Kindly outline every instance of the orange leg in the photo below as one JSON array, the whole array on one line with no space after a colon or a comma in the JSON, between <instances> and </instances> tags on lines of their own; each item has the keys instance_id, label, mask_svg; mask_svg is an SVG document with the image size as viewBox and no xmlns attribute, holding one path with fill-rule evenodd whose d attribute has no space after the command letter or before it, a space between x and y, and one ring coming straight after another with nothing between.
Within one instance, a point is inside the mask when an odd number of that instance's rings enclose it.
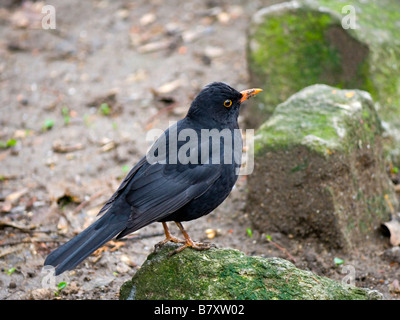
<instances>
[{"instance_id":1,"label":"orange leg","mask_svg":"<svg viewBox=\"0 0 400 320\"><path fill-rule=\"evenodd\" d=\"M210 243L204 243L194 242L190 237L180 222L175 222L185 238L184 245L171 252L169 255L172 255L178 253L182 251L186 248L190 247L196 250L207 250L211 248L216 246Z\"/></svg>"},{"instance_id":2,"label":"orange leg","mask_svg":"<svg viewBox=\"0 0 400 320\"><path fill-rule=\"evenodd\" d=\"M162 223L164 230L166 238L162 241L156 244L155 247L158 248L165 244L166 243L172 241L170 242L179 243L186 243L186 241L184 240L179 239L171 235L171 234L168 227L166 222L162 222Z\"/></svg>"}]
</instances>

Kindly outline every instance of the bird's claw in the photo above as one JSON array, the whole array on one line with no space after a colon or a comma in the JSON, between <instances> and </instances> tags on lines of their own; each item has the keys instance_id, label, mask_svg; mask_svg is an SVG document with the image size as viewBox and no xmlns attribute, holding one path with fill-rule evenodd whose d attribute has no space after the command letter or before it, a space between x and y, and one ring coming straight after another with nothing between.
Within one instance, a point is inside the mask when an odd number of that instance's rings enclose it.
<instances>
[{"instance_id":1,"label":"bird's claw","mask_svg":"<svg viewBox=\"0 0 400 320\"><path fill-rule=\"evenodd\" d=\"M161 249L162 246L169 242L180 243L186 243L186 241L172 236L170 237L168 237L154 245L156 251L160 249Z\"/></svg>"},{"instance_id":2,"label":"bird's claw","mask_svg":"<svg viewBox=\"0 0 400 320\"><path fill-rule=\"evenodd\" d=\"M212 248L216 248L216 245L212 243L202 243L196 242L186 241L184 245L168 253L168 257L169 255L170 257L180 252L189 247L196 250L201 251L208 250Z\"/></svg>"}]
</instances>

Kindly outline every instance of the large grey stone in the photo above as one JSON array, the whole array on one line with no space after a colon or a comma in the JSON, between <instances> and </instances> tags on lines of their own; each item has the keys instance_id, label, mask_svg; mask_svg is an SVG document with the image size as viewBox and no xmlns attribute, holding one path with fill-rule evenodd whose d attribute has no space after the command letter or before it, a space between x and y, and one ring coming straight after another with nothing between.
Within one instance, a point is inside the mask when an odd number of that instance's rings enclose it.
<instances>
[{"instance_id":1,"label":"large grey stone","mask_svg":"<svg viewBox=\"0 0 400 320\"><path fill-rule=\"evenodd\" d=\"M374 240L378 229L382 223L389 220L391 209L397 207L394 187L386 172L382 152L381 134L382 130L370 95L366 92L358 90L342 90L325 85L314 85L304 89L292 96L285 102L277 106L273 114L256 132L254 171L248 178L248 188L247 211L256 228L263 232L279 231L302 239L310 237L322 242L329 248L351 249L364 246L370 241Z\"/></svg>"}]
</instances>

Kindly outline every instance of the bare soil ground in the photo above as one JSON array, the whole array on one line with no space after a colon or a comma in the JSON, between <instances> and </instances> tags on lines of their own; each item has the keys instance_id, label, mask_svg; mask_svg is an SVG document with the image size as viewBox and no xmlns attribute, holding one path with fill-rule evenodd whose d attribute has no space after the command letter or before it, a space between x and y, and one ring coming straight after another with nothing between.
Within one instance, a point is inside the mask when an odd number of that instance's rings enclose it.
<instances>
[{"instance_id":1,"label":"bare soil ground","mask_svg":"<svg viewBox=\"0 0 400 320\"><path fill-rule=\"evenodd\" d=\"M122 241L109 243L90 257L75 270L57 277L56 283L66 282L67 286L56 295L53 290L46 290L46 272L42 272L43 261L49 252L81 231L91 223L104 202L111 196L127 172L141 157L150 145L145 136L150 129L166 129L170 123L183 117L192 99L205 84L214 81L224 81L239 89L246 89L248 81L245 53L247 23L254 12L271 1L183 1L137 0L45 1L56 8L56 30L43 30L40 24L42 3L9 0L0 9L0 207L0 299L117 299L121 283L129 280L163 236L161 224L155 224L144 228ZM363 248L349 255L328 251L316 243L294 239L282 234L259 233L253 229L244 211L246 177L241 177L231 195L214 213L184 225L194 240L207 240L208 235L217 246L236 248L250 255L277 256L292 260L297 266L345 282L350 271L342 272L343 265L355 275L355 286L378 289L389 299L399 299L399 255L390 248L387 237L380 237L373 248ZM342 265L335 265L334 257L344 260Z\"/></svg>"}]
</instances>

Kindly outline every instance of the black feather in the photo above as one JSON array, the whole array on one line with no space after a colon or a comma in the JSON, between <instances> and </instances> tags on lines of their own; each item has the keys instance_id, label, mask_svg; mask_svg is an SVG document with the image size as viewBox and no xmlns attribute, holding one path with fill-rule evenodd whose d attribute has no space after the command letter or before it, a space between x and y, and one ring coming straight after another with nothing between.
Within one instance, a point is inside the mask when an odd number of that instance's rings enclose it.
<instances>
[{"instance_id":1,"label":"black feather","mask_svg":"<svg viewBox=\"0 0 400 320\"><path fill-rule=\"evenodd\" d=\"M56 275L60 274L67 270L71 270L75 267L97 249L113 238L125 228L129 215L116 215L109 211L103 216L78 235L49 254L44 263L44 265L50 265L56 267Z\"/></svg>"}]
</instances>

